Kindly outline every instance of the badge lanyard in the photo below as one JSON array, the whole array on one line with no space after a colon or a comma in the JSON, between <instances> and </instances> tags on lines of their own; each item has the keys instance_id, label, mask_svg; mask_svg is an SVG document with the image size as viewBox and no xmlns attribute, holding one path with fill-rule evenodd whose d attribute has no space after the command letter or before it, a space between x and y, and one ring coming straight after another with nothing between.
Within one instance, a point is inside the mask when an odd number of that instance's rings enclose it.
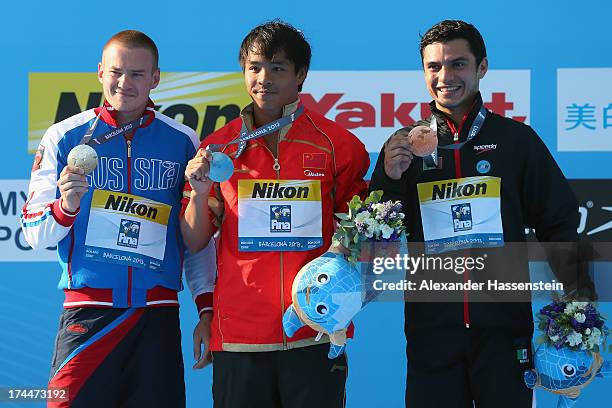
<instances>
[{"instance_id":1,"label":"badge lanyard","mask_svg":"<svg viewBox=\"0 0 612 408\"><path fill-rule=\"evenodd\" d=\"M303 106L300 106L294 113L280 118L263 126L256 130L249 132L244 122L243 123L240 136L227 144L212 144L208 146L212 152L219 151L221 147L222 147L234 144L238 144L238 149L234 158L238 158L243 152L246 147L248 141L273 133L294 122L302 114L304 110Z\"/></svg>"},{"instance_id":2,"label":"badge lanyard","mask_svg":"<svg viewBox=\"0 0 612 408\"><path fill-rule=\"evenodd\" d=\"M103 134L93 138L93 134L97 126L103 111L107 109L104 106L96 117L92 125L88 129L82 139L80 144L86 144L91 145L93 144L100 145L108 141L114 137L122 134L136 128L140 127L145 119L145 115L139 118L121 126L110 130Z\"/></svg>"},{"instance_id":3,"label":"badge lanyard","mask_svg":"<svg viewBox=\"0 0 612 408\"><path fill-rule=\"evenodd\" d=\"M487 114L487 110L482 103L479 111L470 128L468 138L464 142L442 146L438 146L439 149L448 150L459 150L467 143L473 139L481 130ZM424 164L428 168L436 168L438 155L437 150L435 150L431 155L423 158ZM437 120L433 114L430 124L430 128L437 133Z\"/></svg>"}]
</instances>

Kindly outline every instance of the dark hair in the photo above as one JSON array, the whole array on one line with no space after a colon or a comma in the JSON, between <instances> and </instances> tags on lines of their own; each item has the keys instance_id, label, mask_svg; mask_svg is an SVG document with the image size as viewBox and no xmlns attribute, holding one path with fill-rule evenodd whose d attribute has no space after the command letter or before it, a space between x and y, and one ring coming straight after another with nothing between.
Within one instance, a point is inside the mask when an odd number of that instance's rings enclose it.
<instances>
[{"instance_id":1,"label":"dark hair","mask_svg":"<svg viewBox=\"0 0 612 408\"><path fill-rule=\"evenodd\" d=\"M423 57L423 51L426 46L435 43L445 43L457 39L462 39L466 40L473 55L475 56L476 64L478 66L486 56L486 50L483 38L477 29L473 25L460 20L444 20L434 25L421 37L420 46L421 60Z\"/></svg>"},{"instance_id":2,"label":"dark hair","mask_svg":"<svg viewBox=\"0 0 612 408\"><path fill-rule=\"evenodd\" d=\"M261 55L270 60L279 52L284 52L287 58L294 64L296 73L303 69L307 72L309 68L311 57L311 48L303 33L291 25L279 19L275 19L258 26L251 30L243 40L240 47L239 56L239 63L244 71L245 62L249 52L255 50ZM299 85L299 92L302 88L302 84Z\"/></svg>"},{"instance_id":3,"label":"dark hair","mask_svg":"<svg viewBox=\"0 0 612 408\"><path fill-rule=\"evenodd\" d=\"M159 55L157 47L153 40L145 34L136 30L124 30L113 35L106 43L103 48L103 53L108 46L114 43L118 43L129 48L143 48L151 52L153 59L153 68L154 70L158 68Z\"/></svg>"}]
</instances>

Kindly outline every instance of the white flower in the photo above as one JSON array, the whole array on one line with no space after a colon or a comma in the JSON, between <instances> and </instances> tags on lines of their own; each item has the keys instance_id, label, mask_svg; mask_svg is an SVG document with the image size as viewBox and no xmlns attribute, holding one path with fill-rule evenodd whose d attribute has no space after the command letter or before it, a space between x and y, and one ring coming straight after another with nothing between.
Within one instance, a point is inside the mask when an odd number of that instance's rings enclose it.
<instances>
[{"instance_id":1,"label":"white flower","mask_svg":"<svg viewBox=\"0 0 612 408\"><path fill-rule=\"evenodd\" d=\"M364 211L359 213L355 216L354 222L361 222L365 223L370 216L370 215L367 211Z\"/></svg>"},{"instance_id":2,"label":"white flower","mask_svg":"<svg viewBox=\"0 0 612 408\"><path fill-rule=\"evenodd\" d=\"M597 328L593 328L593 329L590 335L586 336L586 341L589 347L589 349L593 348L593 346L598 345L600 345L602 341L601 335L601 331Z\"/></svg>"},{"instance_id":3,"label":"white flower","mask_svg":"<svg viewBox=\"0 0 612 408\"><path fill-rule=\"evenodd\" d=\"M575 305L576 309L580 310L584 310L588 304L588 302L571 302Z\"/></svg>"},{"instance_id":4,"label":"white flower","mask_svg":"<svg viewBox=\"0 0 612 408\"><path fill-rule=\"evenodd\" d=\"M567 336L566 343L567 341L571 347L576 346L582 343L582 336L581 334L576 332L577 331L573 331Z\"/></svg>"},{"instance_id":5,"label":"white flower","mask_svg":"<svg viewBox=\"0 0 612 408\"><path fill-rule=\"evenodd\" d=\"M576 311L575 301L567 304L564 310L564 314L568 315L569 316L573 316Z\"/></svg>"},{"instance_id":6,"label":"white flower","mask_svg":"<svg viewBox=\"0 0 612 408\"><path fill-rule=\"evenodd\" d=\"M393 232L395 230L386 224L381 226L381 231L383 240L384 239L389 239Z\"/></svg>"},{"instance_id":7,"label":"white flower","mask_svg":"<svg viewBox=\"0 0 612 408\"><path fill-rule=\"evenodd\" d=\"M367 226L366 233L366 237L368 238L372 238L379 235L380 233L380 228L379 223L374 220L370 218L369 218L365 220Z\"/></svg>"},{"instance_id":8,"label":"white flower","mask_svg":"<svg viewBox=\"0 0 612 408\"><path fill-rule=\"evenodd\" d=\"M585 330L585 334L587 335L591 334L591 330L590 328L586 328Z\"/></svg>"},{"instance_id":9,"label":"white flower","mask_svg":"<svg viewBox=\"0 0 612 408\"><path fill-rule=\"evenodd\" d=\"M385 209L385 205L382 203L377 203L372 206L372 210L375 215L375 218L380 220L384 218Z\"/></svg>"},{"instance_id":10,"label":"white flower","mask_svg":"<svg viewBox=\"0 0 612 408\"><path fill-rule=\"evenodd\" d=\"M579 323L584 323L586 319L586 318L585 314L579 312L574 314L574 319Z\"/></svg>"},{"instance_id":11,"label":"white flower","mask_svg":"<svg viewBox=\"0 0 612 408\"><path fill-rule=\"evenodd\" d=\"M559 335L555 335L553 336L549 336L550 340L556 343L559 339Z\"/></svg>"}]
</instances>

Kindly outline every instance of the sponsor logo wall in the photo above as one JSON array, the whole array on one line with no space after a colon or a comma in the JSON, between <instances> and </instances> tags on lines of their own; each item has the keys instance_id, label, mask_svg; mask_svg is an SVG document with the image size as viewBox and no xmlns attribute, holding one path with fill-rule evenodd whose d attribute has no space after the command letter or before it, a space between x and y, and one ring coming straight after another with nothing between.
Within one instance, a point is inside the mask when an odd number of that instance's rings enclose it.
<instances>
[{"instance_id":1,"label":"sponsor logo wall","mask_svg":"<svg viewBox=\"0 0 612 408\"><path fill-rule=\"evenodd\" d=\"M336 121L356 134L364 143L368 151L377 153L388 136L395 130L428 116L430 98L423 85L422 71L311 71L300 98L304 105ZM158 110L195 129L201 139L239 115L240 109L250 102L244 90L241 73L184 72L162 74L162 80L151 96ZM558 69L558 147L560 151L612 150L612 100L607 93L596 92L595 82L612 81L612 69ZM29 73L29 88L28 152L34 154L45 130L51 125L83 110L102 105L103 97L95 73L67 73ZM1 180L0 185L0 250L3 261L56 261L54 248L36 252L36 257L31 257L31 250L23 238L18 220L19 212L27 197L27 180ZM530 123L530 70L490 70L480 86L486 106L492 111L525 123ZM612 180L572 180L572 185L580 201L580 220L579 233L590 240L612 241L612 203L609 199ZM496 145L473 146L480 153L496 149ZM317 161L318 157L310 157L303 160Z\"/></svg>"},{"instance_id":2,"label":"sponsor logo wall","mask_svg":"<svg viewBox=\"0 0 612 408\"><path fill-rule=\"evenodd\" d=\"M612 242L612 180L608 179L584 179L582 180L570 180L570 183L577 197L579 205L580 221L578 232L580 236L589 241L598 242Z\"/></svg>"},{"instance_id":3,"label":"sponsor logo wall","mask_svg":"<svg viewBox=\"0 0 612 408\"><path fill-rule=\"evenodd\" d=\"M608 91L612 88L612 68L574 68L574 69L557 69L557 132L558 150L580 152L593 151L612 151L612 93Z\"/></svg>"},{"instance_id":4,"label":"sponsor logo wall","mask_svg":"<svg viewBox=\"0 0 612 408\"><path fill-rule=\"evenodd\" d=\"M424 87L422 71L310 71L300 98L305 106L319 112L355 133L364 143L368 151L377 153L386 139L397 129L411 124L430 115L429 104L431 98ZM245 91L241 73L212 73L162 73L161 83L150 95L159 111L193 128L202 138L238 116L241 108L251 101ZM103 97L97 77L92 73L29 73L29 113L28 152L35 153L39 142L48 127L83 110L102 105ZM481 88L486 107L497 113L529 124L530 100L530 70L493 70L488 72Z\"/></svg>"},{"instance_id":5,"label":"sponsor logo wall","mask_svg":"<svg viewBox=\"0 0 612 408\"><path fill-rule=\"evenodd\" d=\"M12 180L6 179L0 181L0 260L8 262L40 262L57 261L57 255L54 247L48 248L43 250L33 251L26 242L21 229L19 217L21 210L27 199L29 180Z\"/></svg>"}]
</instances>

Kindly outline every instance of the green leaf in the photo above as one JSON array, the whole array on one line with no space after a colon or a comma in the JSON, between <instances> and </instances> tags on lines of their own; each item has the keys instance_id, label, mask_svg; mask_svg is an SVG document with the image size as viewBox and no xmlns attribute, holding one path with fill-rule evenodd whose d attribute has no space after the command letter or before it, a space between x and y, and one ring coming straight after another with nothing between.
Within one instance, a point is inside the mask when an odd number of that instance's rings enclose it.
<instances>
[{"instance_id":1,"label":"green leaf","mask_svg":"<svg viewBox=\"0 0 612 408\"><path fill-rule=\"evenodd\" d=\"M383 195L383 191L381 190L375 190L377 191L372 191L368 197L366 198L365 203L366 205L372 203L377 203L381 200Z\"/></svg>"},{"instance_id":2,"label":"green leaf","mask_svg":"<svg viewBox=\"0 0 612 408\"><path fill-rule=\"evenodd\" d=\"M346 248L350 248L350 239L349 237L345 235L343 238L343 240L342 245Z\"/></svg>"},{"instance_id":3,"label":"green leaf","mask_svg":"<svg viewBox=\"0 0 612 408\"><path fill-rule=\"evenodd\" d=\"M335 214L338 219L343 220L348 220L349 218L349 216L345 213L337 213Z\"/></svg>"},{"instance_id":4,"label":"green leaf","mask_svg":"<svg viewBox=\"0 0 612 408\"><path fill-rule=\"evenodd\" d=\"M348 204L350 209L357 210L361 208L362 206L362 202L359 196L355 195L354 195L351 200Z\"/></svg>"}]
</instances>

